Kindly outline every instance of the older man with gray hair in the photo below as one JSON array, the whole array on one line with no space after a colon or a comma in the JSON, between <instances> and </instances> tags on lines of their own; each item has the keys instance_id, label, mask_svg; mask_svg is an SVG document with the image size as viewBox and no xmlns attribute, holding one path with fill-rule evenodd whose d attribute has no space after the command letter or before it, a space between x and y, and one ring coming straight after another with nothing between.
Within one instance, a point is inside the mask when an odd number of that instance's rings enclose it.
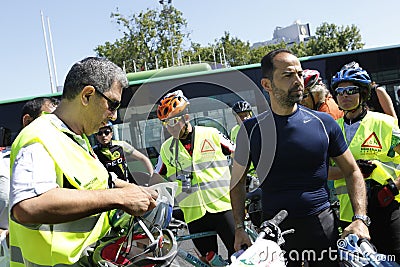
<instances>
[{"instance_id":1,"label":"older man with gray hair","mask_svg":"<svg viewBox=\"0 0 400 267\"><path fill-rule=\"evenodd\" d=\"M324 112L330 114L335 120L339 118L343 117L343 111L341 111L333 98L325 84L323 83L319 72L316 70L307 69L303 71L304 85L304 91L303 98L300 103L305 106L313 110Z\"/></svg>"}]
</instances>

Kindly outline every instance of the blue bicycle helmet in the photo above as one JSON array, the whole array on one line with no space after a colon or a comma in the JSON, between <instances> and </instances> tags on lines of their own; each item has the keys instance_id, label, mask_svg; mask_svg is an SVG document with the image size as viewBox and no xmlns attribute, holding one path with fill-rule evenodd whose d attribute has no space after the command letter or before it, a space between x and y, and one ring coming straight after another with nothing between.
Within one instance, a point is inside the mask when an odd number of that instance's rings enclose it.
<instances>
[{"instance_id":1,"label":"blue bicycle helmet","mask_svg":"<svg viewBox=\"0 0 400 267\"><path fill-rule=\"evenodd\" d=\"M362 102L366 102L370 97L371 85L371 79L368 73L360 67L358 63L352 62L343 66L341 70L334 75L331 81L331 87L334 92L340 82L351 82L360 87L360 94Z\"/></svg>"}]
</instances>

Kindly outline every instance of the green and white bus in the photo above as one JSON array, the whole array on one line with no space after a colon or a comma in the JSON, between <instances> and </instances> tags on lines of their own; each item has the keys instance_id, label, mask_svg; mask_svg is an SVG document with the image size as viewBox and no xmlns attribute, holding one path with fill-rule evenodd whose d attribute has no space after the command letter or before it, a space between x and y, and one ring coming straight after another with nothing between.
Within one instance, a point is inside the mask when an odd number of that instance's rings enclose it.
<instances>
[{"instance_id":1,"label":"green and white bus","mask_svg":"<svg viewBox=\"0 0 400 267\"><path fill-rule=\"evenodd\" d=\"M193 124L214 126L227 135L236 122L230 107L237 101L243 99L249 102L253 107L254 114L258 114L268 109L268 96L262 89L260 83L261 77L260 64L255 64L229 68L217 69L212 68L213 64L201 63L184 66L171 67L166 69L145 71L134 73L128 73L129 88L123 91L121 107L118 112L118 119L114 124L115 138L127 141L139 150L145 153L155 162L161 145L167 135L157 117L155 112L160 99L165 93L179 89L189 98L191 119ZM392 98L396 112L400 118L400 105L397 92L400 87L400 45L343 52L300 58L303 68L318 69L329 86L330 79L344 64L355 61L368 71L374 81L384 87ZM20 115L23 104L35 96L19 99L0 101L0 126L10 128L12 140L21 128ZM61 93L43 95L61 98Z\"/></svg>"}]
</instances>

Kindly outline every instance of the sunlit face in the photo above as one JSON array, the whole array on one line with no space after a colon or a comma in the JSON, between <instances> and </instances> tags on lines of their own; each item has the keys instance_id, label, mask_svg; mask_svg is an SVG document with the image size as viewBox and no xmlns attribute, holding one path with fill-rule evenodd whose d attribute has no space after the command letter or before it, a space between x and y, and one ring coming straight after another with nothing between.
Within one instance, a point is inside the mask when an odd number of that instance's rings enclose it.
<instances>
[{"instance_id":1,"label":"sunlit face","mask_svg":"<svg viewBox=\"0 0 400 267\"><path fill-rule=\"evenodd\" d=\"M304 87L303 72L300 62L295 56L288 53L279 53L274 59L274 63L275 69L273 75L273 80L271 86L271 90L272 94L271 101L273 97L281 106L288 107L292 107L295 103L299 103L303 94Z\"/></svg>"},{"instance_id":2,"label":"sunlit face","mask_svg":"<svg viewBox=\"0 0 400 267\"><path fill-rule=\"evenodd\" d=\"M103 145L105 145L109 144L112 139L113 135L113 133L111 127L106 126L108 127L103 127L99 129L99 130L96 134L96 138L99 143Z\"/></svg>"},{"instance_id":3,"label":"sunlit face","mask_svg":"<svg viewBox=\"0 0 400 267\"><path fill-rule=\"evenodd\" d=\"M186 122L187 118L184 116L179 116L177 117L171 118L166 120L163 122L163 126L166 127L167 130L173 137L178 139L184 134Z\"/></svg>"},{"instance_id":4,"label":"sunlit face","mask_svg":"<svg viewBox=\"0 0 400 267\"><path fill-rule=\"evenodd\" d=\"M249 111L243 111L245 112L240 112L236 114L235 115L236 120L238 124L241 124L243 121L252 117L252 113Z\"/></svg>"},{"instance_id":5,"label":"sunlit face","mask_svg":"<svg viewBox=\"0 0 400 267\"><path fill-rule=\"evenodd\" d=\"M360 93L355 93L350 95L345 92L342 94L337 94L335 90L335 93L339 107L344 110L352 110L358 107L360 103ZM351 82L343 82L339 83L337 88L344 88L349 86L353 86L355 85Z\"/></svg>"},{"instance_id":6,"label":"sunlit face","mask_svg":"<svg viewBox=\"0 0 400 267\"><path fill-rule=\"evenodd\" d=\"M95 133L102 127L106 126L109 121L114 121L117 117L117 110L110 110L109 105L109 101L104 97L101 94L96 93L92 96L95 100L90 103L90 111L89 125L85 125L85 134L89 135ZM114 83L109 91L103 93L106 97L113 101L121 101L122 89L119 83Z\"/></svg>"},{"instance_id":7,"label":"sunlit face","mask_svg":"<svg viewBox=\"0 0 400 267\"><path fill-rule=\"evenodd\" d=\"M56 109L57 105L56 105L52 102L50 100L46 100L46 102L45 100L41 108L42 113L43 111L46 112L51 113Z\"/></svg>"}]
</instances>

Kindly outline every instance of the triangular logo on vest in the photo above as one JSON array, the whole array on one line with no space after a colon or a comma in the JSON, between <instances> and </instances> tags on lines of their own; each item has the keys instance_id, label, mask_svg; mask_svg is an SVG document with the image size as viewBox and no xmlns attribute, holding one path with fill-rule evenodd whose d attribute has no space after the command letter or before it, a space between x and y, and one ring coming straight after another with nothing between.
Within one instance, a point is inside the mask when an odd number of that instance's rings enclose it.
<instances>
[{"instance_id":1,"label":"triangular logo on vest","mask_svg":"<svg viewBox=\"0 0 400 267\"><path fill-rule=\"evenodd\" d=\"M382 146L375 132L373 132L369 137L365 139L366 140L362 143L361 147L368 148L373 148L382 149Z\"/></svg>"},{"instance_id":2,"label":"triangular logo on vest","mask_svg":"<svg viewBox=\"0 0 400 267\"><path fill-rule=\"evenodd\" d=\"M204 152L214 152L215 150L210 142L210 140L209 142L206 138L203 142L201 149L202 154Z\"/></svg>"}]
</instances>

